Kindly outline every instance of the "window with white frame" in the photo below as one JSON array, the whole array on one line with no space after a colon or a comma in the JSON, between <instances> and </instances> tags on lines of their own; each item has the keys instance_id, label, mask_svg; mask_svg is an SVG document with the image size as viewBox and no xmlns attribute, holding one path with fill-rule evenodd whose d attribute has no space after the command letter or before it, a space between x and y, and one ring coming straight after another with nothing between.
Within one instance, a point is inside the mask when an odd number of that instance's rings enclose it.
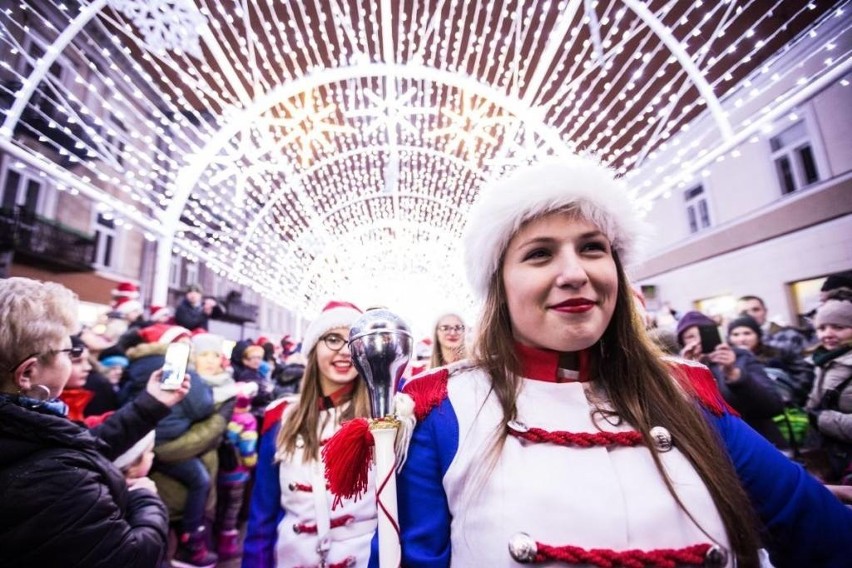
<instances>
[{"instance_id":1,"label":"window with white frame","mask_svg":"<svg viewBox=\"0 0 852 568\"><path fill-rule=\"evenodd\" d=\"M32 215L43 212L46 191L45 182L20 169L9 167L2 172L2 199L0 205L4 210L12 211L17 210Z\"/></svg>"},{"instance_id":2,"label":"window with white frame","mask_svg":"<svg viewBox=\"0 0 852 568\"><path fill-rule=\"evenodd\" d=\"M118 165L123 165L123 155L126 145L124 138L126 132L126 128L122 122L110 113L105 129L105 144L111 151Z\"/></svg>"},{"instance_id":3,"label":"window with white frame","mask_svg":"<svg viewBox=\"0 0 852 568\"><path fill-rule=\"evenodd\" d=\"M115 223L115 219L111 216L98 213L96 218L95 227L96 248L95 265L100 268L107 269L114 268L116 261L115 255L118 233Z\"/></svg>"},{"instance_id":4,"label":"window with white frame","mask_svg":"<svg viewBox=\"0 0 852 568\"><path fill-rule=\"evenodd\" d=\"M711 226L711 222L708 204L703 185L700 184L684 191L684 195L687 217L690 233L696 233Z\"/></svg>"},{"instance_id":5,"label":"window with white frame","mask_svg":"<svg viewBox=\"0 0 852 568\"><path fill-rule=\"evenodd\" d=\"M179 255L173 254L170 259L169 280L169 287L174 288L181 288L181 258Z\"/></svg>"},{"instance_id":6,"label":"window with white frame","mask_svg":"<svg viewBox=\"0 0 852 568\"><path fill-rule=\"evenodd\" d=\"M186 285L199 283L198 278L199 270L199 266L197 262L187 262L185 265L186 277L185 281Z\"/></svg>"},{"instance_id":7,"label":"window with white frame","mask_svg":"<svg viewBox=\"0 0 852 568\"><path fill-rule=\"evenodd\" d=\"M809 136L805 121L801 120L770 139L770 147L772 151L772 158L781 189L783 194L788 194L806 187L820 180L819 169L814 148Z\"/></svg>"}]
</instances>

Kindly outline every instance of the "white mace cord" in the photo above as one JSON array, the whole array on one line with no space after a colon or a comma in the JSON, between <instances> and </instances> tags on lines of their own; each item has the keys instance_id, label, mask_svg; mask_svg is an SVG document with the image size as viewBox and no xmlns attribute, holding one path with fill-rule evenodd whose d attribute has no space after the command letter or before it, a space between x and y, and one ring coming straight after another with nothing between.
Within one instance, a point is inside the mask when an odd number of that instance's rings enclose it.
<instances>
[{"instance_id":1,"label":"white mace cord","mask_svg":"<svg viewBox=\"0 0 852 568\"><path fill-rule=\"evenodd\" d=\"M415 407L414 401L409 395L402 393L396 393L394 397L394 408L396 417L399 422L399 428L397 433L395 445L396 463L396 471L400 472L407 459L408 450L416 423L416 418L414 413Z\"/></svg>"}]
</instances>

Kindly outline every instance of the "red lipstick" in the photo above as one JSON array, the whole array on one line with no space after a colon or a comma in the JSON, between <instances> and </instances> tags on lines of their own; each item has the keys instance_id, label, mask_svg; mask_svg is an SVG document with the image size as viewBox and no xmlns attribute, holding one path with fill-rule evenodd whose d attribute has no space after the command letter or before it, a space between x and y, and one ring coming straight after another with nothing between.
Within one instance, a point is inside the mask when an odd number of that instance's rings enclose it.
<instances>
[{"instance_id":1,"label":"red lipstick","mask_svg":"<svg viewBox=\"0 0 852 568\"><path fill-rule=\"evenodd\" d=\"M583 313L592 309L597 304L593 301L585 298L573 298L554 305L549 308L564 313Z\"/></svg>"}]
</instances>

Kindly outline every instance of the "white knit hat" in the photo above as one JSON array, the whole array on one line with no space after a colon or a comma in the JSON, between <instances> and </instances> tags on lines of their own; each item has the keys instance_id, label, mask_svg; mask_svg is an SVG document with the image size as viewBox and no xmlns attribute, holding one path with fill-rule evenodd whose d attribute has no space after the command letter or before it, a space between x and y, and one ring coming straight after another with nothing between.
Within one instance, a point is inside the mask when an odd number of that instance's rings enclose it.
<instances>
[{"instance_id":1,"label":"white knit hat","mask_svg":"<svg viewBox=\"0 0 852 568\"><path fill-rule=\"evenodd\" d=\"M199 333L191 337L192 345L194 354L197 355L204 352L215 352L221 354L223 353L224 345L224 337L211 333Z\"/></svg>"},{"instance_id":2,"label":"white knit hat","mask_svg":"<svg viewBox=\"0 0 852 568\"><path fill-rule=\"evenodd\" d=\"M128 450L113 461L116 468L123 470L135 463L148 447L155 443L155 431L151 430L141 439Z\"/></svg>"},{"instance_id":3,"label":"white knit hat","mask_svg":"<svg viewBox=\"0 0 852 568\"><path fill-rule=\"evenodd\" d=\"M644 227L628 196L624 183L616 179L613 172L591 158L571 156L537 163L515 170L508 176L497 180L483 187L479 198L471 207L464 236L464 256L468 279L476 295L482 298L486 296L490 279L497 270L501 258L511 239L525 222L555 210L574 205L581 216L595 224L607 237L623 265L628 265L633 259L636 242Z\"/></svg>"},{"instance_id":4,"label":"white knit hat","mask_svg":"<svg viewBox=\"0 0 852 568\"><path fill-rule=\"evenodd\" d=\"M362 314L361 310L351 303L338 301L330 301L316 319L312 321L305 333L302 342L301 352L306 356L308 355L316 344L320 337L330 330L341 327L350 327Z\"/></svg>"}]
</instances>

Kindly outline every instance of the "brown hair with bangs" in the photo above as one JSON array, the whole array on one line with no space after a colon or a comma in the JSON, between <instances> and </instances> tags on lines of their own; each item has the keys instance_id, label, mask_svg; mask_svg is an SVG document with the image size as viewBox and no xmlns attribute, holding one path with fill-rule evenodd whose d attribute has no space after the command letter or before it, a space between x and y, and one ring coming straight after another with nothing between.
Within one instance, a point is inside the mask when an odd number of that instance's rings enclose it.
<instances>
[{"instance_id":1,"label":"brown hair with bangs","mask_svg":"<svg viewBox=\"0 0 852 568\"><path fill-rule=\"evenodd\" d=\"M589 374L595 385L602 389L615 414L641 432L658 470L670 492L681 508L692 518L692 514L683 506L668 477L649 433L653 425L668 428L678 448L695 469L707 488L723 522L738 565L745 567L759 566L757 551L760 545L757 529L758 521L746 494L737 477L734 467L719 438L694 402L673 376L679 369L664 362L663 355L647 336L634 306L628 281L617 252L613 250L618 279L617 299L612 317L601 338L590 349ZM496 271L491 277L473 357L475 362L491 376L491 389L502 408L503 420L497 432L491 454L492 464L496 463L507 436L507 425L517 414L517 397L522 385L520 361L515 351L511 320L502 274L505 257L505 249ZM575 212L573 208L557 210Z\"/></svg>"}]
</instances>

